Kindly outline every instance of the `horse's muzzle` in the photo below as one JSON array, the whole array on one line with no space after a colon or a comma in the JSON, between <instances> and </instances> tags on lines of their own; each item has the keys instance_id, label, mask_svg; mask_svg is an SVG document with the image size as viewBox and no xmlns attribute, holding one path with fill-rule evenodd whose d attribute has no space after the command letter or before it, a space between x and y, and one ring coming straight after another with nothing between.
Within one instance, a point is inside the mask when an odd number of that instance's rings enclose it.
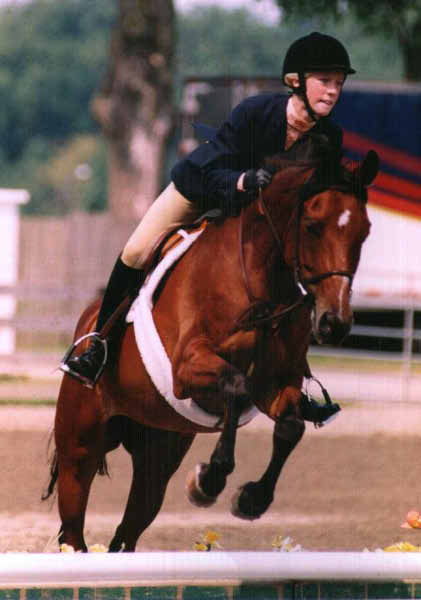
<instances>
[{"instance_id":1,"label":"horse's muzzle","mask_svg":"<svg viewBox=\"0 0 421 600\"><path fill-rule=\"evenodd\" d=\"M325 344L339 345L349 333L351 328L351 322L340 319L335 313L327 311L323 313L318 323L316 339L317 338L318 343Z\"/></svg>"}]
</instances>

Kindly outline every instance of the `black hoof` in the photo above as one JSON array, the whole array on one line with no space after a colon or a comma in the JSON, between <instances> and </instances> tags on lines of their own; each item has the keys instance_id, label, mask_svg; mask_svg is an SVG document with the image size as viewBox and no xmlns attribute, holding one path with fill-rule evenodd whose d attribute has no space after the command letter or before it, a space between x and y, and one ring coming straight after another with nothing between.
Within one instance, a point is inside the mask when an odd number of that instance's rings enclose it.
<instances>
[{"instance_id":1,"label":"black hoof","mask_svg":"<svg viewBox=\"0 0 421 600\"><path fill-rule=\"evenodd\" d=\"M232 497L231 512L236 517L246 520L254 520L260 518L266 511L274 499L272 495L269 499L264 497L262 487L256 482L249 482L238 489L237 493Z\"/></svg>"},{"instance_id":2,"label":"black hoof","mask_svg":"<svg viewBox=\"0 0 421 600\"><path fill-rule=\"evenodd\" d=\"M208 464L201 463L201 467L198 478L200 488L205 495L210 498L216 498L223 490L225 488L227 476L225 470L218 468L218 463Z\"/></svg>"}]
</instances>

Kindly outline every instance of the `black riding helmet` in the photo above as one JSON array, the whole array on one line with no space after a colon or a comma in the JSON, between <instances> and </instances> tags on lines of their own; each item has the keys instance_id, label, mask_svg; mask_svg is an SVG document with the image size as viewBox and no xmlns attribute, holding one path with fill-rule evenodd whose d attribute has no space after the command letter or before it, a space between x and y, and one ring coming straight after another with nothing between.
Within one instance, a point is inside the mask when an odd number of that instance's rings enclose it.
<instances>
[{"instance_id":1,"label":"black riding helmet","mask_svg":"<svg viewBox=\"0 0 421 600\"><path fill-rule=\"evenodd\" d=\"M298 39L291 45L286 54L284 61L282 75L282 80L285 84L285 75L292 73L297 73L299 80L299 88L292 88L292 92L299 94L303 97L307 110L312 118L316 119L314 112L311 108L307 98L304 72L315 71L340 71L344 73L345 77L356 72L351 66L349 56L344 46L338 40L331 36L317 32L313 33Z\"/></svg>"}]
</instances>

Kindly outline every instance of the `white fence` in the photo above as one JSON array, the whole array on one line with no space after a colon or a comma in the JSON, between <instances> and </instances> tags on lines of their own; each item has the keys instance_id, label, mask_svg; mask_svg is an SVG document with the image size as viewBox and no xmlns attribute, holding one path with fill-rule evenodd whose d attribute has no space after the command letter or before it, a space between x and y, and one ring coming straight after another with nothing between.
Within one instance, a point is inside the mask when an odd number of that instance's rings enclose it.
<instances>
[{"instance_id":1,"label":"white fence","mask_svg":"<svg viewBox=\"0 0 421 600\"><path fill-rule=\"evenodd\" d=\"M329 582L331 587L340 582L379 582L393 586L398 582L405 582L406 590L405 598L413 597L411 591L413 584L421 581L421 555L417 553L323 552L213 552L209 553L191 552L147 552L143 553L113 554L3 554L0 560L0 589L47 588L115 587L182 586L197 585L196 600L202 598L199 587L204 586L215 586L236 587L246 584L262 585L287 583L296 585L311 582L321 583ZM383 587L383 598L399 596L386 594L388 587ZM212 596L208 589L203 596L209 600ZM176 597L183 598L182 590ZM236 597L244 597L236 593Z\"/></svg>"}]
</instances>

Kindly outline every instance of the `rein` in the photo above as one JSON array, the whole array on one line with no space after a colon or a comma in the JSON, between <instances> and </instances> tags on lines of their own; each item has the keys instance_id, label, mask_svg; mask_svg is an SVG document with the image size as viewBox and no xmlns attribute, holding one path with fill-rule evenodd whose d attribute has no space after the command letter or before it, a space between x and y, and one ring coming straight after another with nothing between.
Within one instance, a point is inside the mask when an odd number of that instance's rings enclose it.
<instances>
[{"instance_id":1,"label":"rein","mask_svg":"<svg viewBox=\"0 0 421 600\"><path fill-rule=\"evenodd\" d=\"M298 308L310 303L314 304L314 296L307 286L318 283L333 276L348 277L351 286L354 275L351 271L337 270L329 271L310 277L303 277L300 256L301 230L300 231L301 218L305 201L311 196L302 194L297 207L295 222L296 226L295 239L294 266L293 270L295 283L300 294L299 298L291 304L277 311L277 305L255 297L252 293L244 257L243 230L243 217L244 211L241 211L239 227L239 253L243 279L249 300L250 306L238 320L237 329L244 329L249 330L271 324L273 328L278 327L281 320ZM258 201L262 208L263 214L268 224L280 254L282 254L283 244L266 204L263 199L262 189L260 187ZM342 191L347 191L341 186L327 186L322 189L338 189Z\"/></svg>"},{"instance_id":2,"label":"rein","mask_svg":"<svg viewBox=\"0 0 421 600\"><path fill-rule=\"evenodd\" d=\"M252 293L244 257L243 230L243 219L244 211L240 213L239 234L239 253L243 279L249 300L250 306L238 320L236 329L242 329L249 330L271 324L273 328L278 327L281 320L289 314L309 301L312 297L306 293L304 295L299 287L300 296L295 302L279 310L276 310L278 305L255 297ZM272 218L262 197L262 191L260 187L259 192L259 201L262 207L264 215L280 252L282 252L283 244L274 224Z\"/></svg>"}]
</instances>

